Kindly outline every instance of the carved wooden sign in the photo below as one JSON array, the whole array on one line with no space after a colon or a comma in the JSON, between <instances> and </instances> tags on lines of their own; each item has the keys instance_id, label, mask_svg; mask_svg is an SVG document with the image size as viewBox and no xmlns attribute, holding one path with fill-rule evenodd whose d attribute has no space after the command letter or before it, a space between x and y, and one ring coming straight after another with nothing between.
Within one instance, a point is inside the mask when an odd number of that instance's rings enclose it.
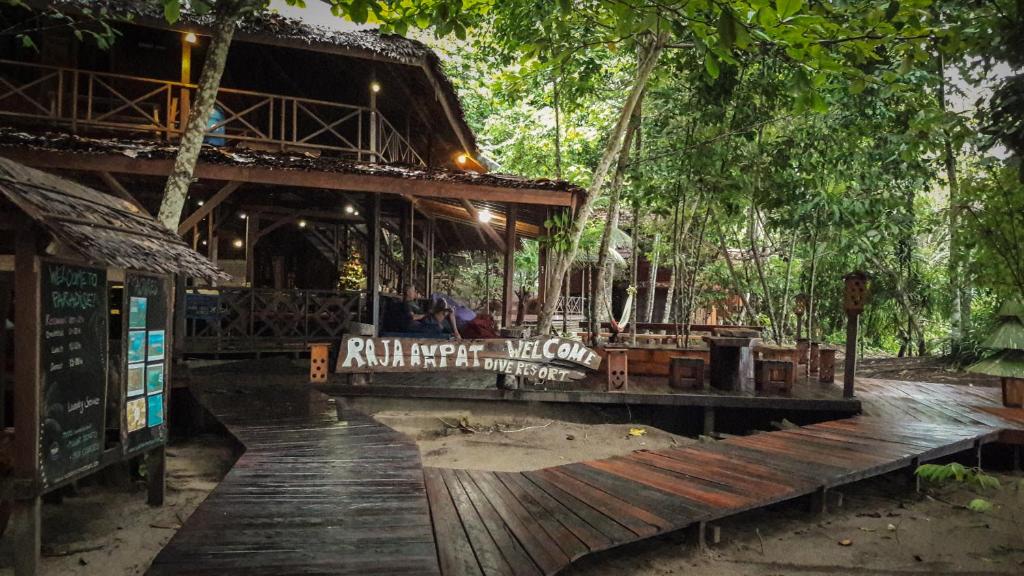
<instances>
[{"instance_id":1,"label":"carved wooden sign","mask_svg":"<svg viewBox=\"0 0 1024 576\"><path fill-rule=\"evenodd\" d=\"M496 339L449 341L433 339L381 338L346 336L342 341L336 368L337 373L404 372L486 371L515 376L520 376L560 382L582 379L584 374L581 369L598 369L602 360L597 353L580 342L554 337L526 339Z\"/></svg>"}]
</instances>

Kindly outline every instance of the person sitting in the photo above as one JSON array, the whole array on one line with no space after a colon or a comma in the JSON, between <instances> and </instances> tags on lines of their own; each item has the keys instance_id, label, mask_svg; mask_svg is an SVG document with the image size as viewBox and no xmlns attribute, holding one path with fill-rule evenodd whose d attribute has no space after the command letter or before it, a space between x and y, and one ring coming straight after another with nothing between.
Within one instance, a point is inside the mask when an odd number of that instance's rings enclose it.
<instances>
[{"instance_id":1,"label":"person sitting","mask_svg":"<svg viewBox=\"0 0 1024 576\"><path fill-rule=\"evenodd\" d=\"M442 300L437 300L433 304L429 313L417 322L417 327L414 331L419 335L432 338L453 337L456 339L461 339L457 324L450 307Z\"/></svg>"},{"instance_id":2,"label":"person sitting","mask_svg":"<svg viewBox=\"0 0 1024 576\"><path fill-rule=\"evenodd\" d=\"M419 294L414 286L408 286L404 292L402 300L391 298L382 299L382 334L400 334L420 331L417 323L424 315Z\"/></svg>"}]
</instances>

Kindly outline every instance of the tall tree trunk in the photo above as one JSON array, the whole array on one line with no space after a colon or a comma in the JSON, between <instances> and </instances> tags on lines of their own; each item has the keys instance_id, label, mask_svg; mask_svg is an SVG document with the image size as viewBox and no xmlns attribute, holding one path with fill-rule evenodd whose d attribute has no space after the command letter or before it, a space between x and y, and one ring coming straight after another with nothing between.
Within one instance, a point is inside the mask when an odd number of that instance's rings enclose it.
<instances>
[{"instance_id":1,"label":"tall tree trunk","mask_svg":"<svg viewBox=\"0 0 1024 576\"><path fill-rule=\"evenodd\" d=\"M176 158L170 175L167 180L157 219L167 228L176 231L183 211L209 120L215 107L217 95L235 30L242 17L257 7L258 2L253 0L219 0L214 7L216 12L211 40L200 76L196 96L184 129Z\"/></svg>"},{"instance_id":2,"label":"tall tree trunk","mask_svg":"<svg viewBox=\"0 0 1024 576\"><path fill-rule=\"evenodd\" d=\"M647 297L645 305L644 321L649 323L653 321L653 317L657 280L657 275L659 263L659 253L660 233L655 232L653 243L653 250L652 259L648 276L648 282Z\"/></svg>"},{"instance_id":3,"label":"tall tree trunk","mask_svg":"<svg viewBox=\"0 0 1024 576\"><path fill-rule=\"evenodd\" d=\"M755 216L756 210L753 204L751 204L748 231L749 239L756 270L762 290L764 296L763 300L772 324L772 334L776 344L781 344L781 335L779 323L779 319L775 314L772 295L766 277L760 255L760 251L756 241L757 236L756 231L757 225Z\"/></svg>"},{"instance_id":4,"label":"tall tree trunk","mask_svg":"<svg viewBox=\"0 0 1024 576\"><path fill-rule=\"evenodd\" d=\"M720 250L726 262L734 288L742 303L744 313L749 315L753 318L755 316L751 308L745 292L741 284L726 243L724 231L720 221L713 215L712 217L716 223L719 240L719 244Z\"/></svg>"},{"instance_id":5,"label":"tall tree trunk","mask_svg":"<svg viewBox=\"0 0 1024 576\"><path fill-rule=\"evenodd\" d=\"M628 166L631 143L639 128L643 94L633 110L623 142L623 146L618 158L614 175L612 180L608 211L598 253L596 277L591 295L589 327L592 346L600 345L599 337L600 331L599 310L610 308L610 300L604 300L604 287L606 280L609 254L612 249L612 236L619 225L621 202L621 188ZM637 223L634 223L633 251L638 250L640 240L636 237Z\"/></svg>"},{"instance_id":6,"label":"tall tree trunk","mask_svg":"<svg viewBox=\"0 0 1024 576\"><path fill-rule=\"evenodd\" d=\"M948 251L948 264L949 292L951 296L951 302L949 319L950 325L950 353L955 356L960 354L964 337L969 329L970 315L970 298L966 297L967 289L964 282L963 257L963 248L960 231L959 185L955 152L950 137L947 133L943 141L944 155L943 159L948 183L948 232L949 236ZM938 55L939 76L938 97L940 108L944 113L947 108L944 60L940 51Z\"/></svg>"},{"instance_id":7,"label":"tall tree trunk","mask_svg":"<svg viewBox=\"0 0 1024 576\"><path fill-rule=\"evenodd\" d=\"M795 228L792 234L789 248L785 276L786 274L783 296L781 306L780 320L782 324L782 331L785 335L785 328L788 323L788 308L791 285L791 274L794 257L798 228Z\"/></svg>"},{"instance_id":8,"label":"tall tree trunk","mask_svg":"<svg viewBox=\"0 0 1024 576\"><path fill-rule=\"evenodd\" d=\"M816 341L816 299L815 295L817 264L818 242L819 233L816 216L814 223L814 231L812 235L811 262L808 301L807 321L808 337L811 341Z\"/></svg>"},{"instance_id":9,"label":"tall tree trunk","mask_svg":"<svg viewBox=\"0 0 1024 576\"><path fill-rule=\"evenodd\" d=\"M557 277L564 276L579 249L579 243L587 222L592 214L594 205L601 192L609 170L622 149L623 140L635 107L662 52L667 35L659 33L646 48L644 57L638 67L633 85L620 111L619 117L610 134L600 160L594 172L587 193L573 221L570 232L570 247L565 253L555 255L555 273ZM538 333L545 334L550 332L552 318L561 289L557 289L544 303L538 321Z\"/></svg>"},{"instance_id":10,"label":"tall tree trunk","mask_svg":"<svg viewBox=\"0 0 1024 576\"><path fill-rule=\"evenodd\" d=\"M677 203L674 208L673 215L673 223L670 254L672 261L669 283L666 293L661 322L670 324L673 307L673 300L676 287L678 272L678 252L679 246L678 239L679 217L679 204Z\"/></svg>"},{"instance_id":11,"label":"tall tree trunk","mask_svg":"<svg viewBox=\"0 0 1024 576\"><path fill-rule=\"evenodd\" d=\"M685 341L684 345L688 347L689 343L696 290L697 286L697 277L701 267L702 251L707 225L711 210L709 206L705 213L703 220L700 226L697 240L694 251L694 266L688 282L689 286L687 293L687 299L685 303L684 329Z\"/></svg>"}]
</instances>

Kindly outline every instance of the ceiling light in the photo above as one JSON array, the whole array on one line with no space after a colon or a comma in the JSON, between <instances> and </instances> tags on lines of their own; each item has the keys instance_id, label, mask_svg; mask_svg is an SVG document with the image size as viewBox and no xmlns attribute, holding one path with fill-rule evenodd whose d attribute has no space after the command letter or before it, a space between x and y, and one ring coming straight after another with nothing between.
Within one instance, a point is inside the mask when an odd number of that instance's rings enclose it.
<instances>
[{"instance_id":1,"label":"ceiling light","mask_svg":"<svg viewBox=\"0 0 1024 576\"><path fill-rule=\"evenodd\" d=\"M456 159L456 162L461 166L466 164L468 160L468 156L465 154L459 154Z\"/></svg>"},{"instance_id":2,"label":"ceiling light","mask_svg":"<svg viewBox=\"0 0 1024 576\"><path fill-rule=\"evenodd\" d=\"M235 239L237 240L234 240L233 245L235 248L241 248L245 245L244 244L243 240L239 239Z\"/></svg>"},{"instance_id":3,"label":"ceiling light","mask_svg":"<svg viewBox=\"0 0 1024 576\"><path fill-rule=\"evenodd\" d=\"M350 205L345 205L344 209L345 213L350 214L354 213L354 208L353 206L349 204Z\"/></svg>"},{"instance_id":4,"label":"ceiling light","mask_svg":"<svg viewBox=\"0 0 1024 576\"><path fill-rule=\"evenodd\" d=\"M243 212L240 212L238 215L240 219L247 219L247 214Z\"/></svg>"},{"instance_id":5,"label":"ceiling light","mask_svg":"<svg viewBox=\"0 0 1024 576\"><path fill-rule=\"evenodd\" d=\"M193 32L187 32L184 37L185 42L192 44L196 44L198 40L197 35Z\"/></svg>"},{"instance_id":6,"label":"ceiling light","mask_svg":"<svg viewBox=\"0 0 1024 576\"><path fill-rule=\"evenodd\" d=\"M354 211L353 214L355 216L359 216L359 212L358 211Z\"/></svg>"},{"instance_id":7,"label":"ceiling light","mask_svg":"<svg viewBox=\"0 0 1024 576\"><path fill-rule=\"evenodd\" d=\"M492 218L492 214L489 210L485 209L478 212L477 217L480 223L489 223Z\"/></svg>"},{"instance_id":8,"label":"ceiling light","mask_svg":"<svg viewBox=\"0 0 1024 576\"><path fill-rule=\"evenodd\" d=\"M301 228L305 228L307 225L307 221L303 220L299 220L298 222L298 226Z\"/></svg>"},{"instance_id":9,"label":"ceiling light","mask_svg":"<svg viewBox=\"0 0 1024 576\"><path fill-rule=\"evenodd\" d=\"M376 82L372 82L370 85L372 92L377 93L379 92L381 88L380 84Z\"/></svg>"},{"instance_id":10,"label":"ceiling light","mask_svg":"<svg viewBox=\"0 0 1024 576\"><path fill-rule=\"evenodd\" d=\"M198 200L197 203L198 206L202 206L204 205L204 201L202 200Z\"/></svg>"}]
</instances>

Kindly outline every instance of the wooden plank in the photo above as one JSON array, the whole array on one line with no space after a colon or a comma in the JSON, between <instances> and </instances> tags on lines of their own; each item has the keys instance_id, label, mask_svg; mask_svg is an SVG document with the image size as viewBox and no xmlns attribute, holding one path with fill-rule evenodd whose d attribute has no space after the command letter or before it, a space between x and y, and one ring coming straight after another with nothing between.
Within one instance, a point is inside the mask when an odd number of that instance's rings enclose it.
<instances>
[{"instance_id":1,"label":"wooden plank","mask_svg":"<svg viewBox=\"0 0 1024 576\"><path fill-rule=\"evenodd\" d=\"M446 478L446 482L451 482L453 478L460 483L468 498L472 503L482 522L497 548L507 562L512 574L534 576L542 573L538 567L522 547L491 503L465 470L453 470L452 477Z\"/></svg>"},{"instance_id":2,"label":"wooden plank","mask_svg":"<svg viewBox=\"0 0 1024 576\"><path fill-rule=\"evenodd\" d=\"M538 472L523 472L523 477L540 489L539 496L546 495L556 501L603 535L614 545L632 541L638 538L636 533L630 530L615 518L610 517L603 511L582 500L583 494L578 498L572 492L567 492Z\"/></svg>"},{"instance_id":3,"label":"wooden plank","mask_svg":"<svg viewBox=\"0 0 1024 576\"><path fill-rule=\"evenodd\" d=\"M572 514L559 505L557 511L548 511L538 500L535 493L541 491L535 489L532 493L524 490L514 481L509 479L510 476L518 476L516 472L495 472L495 477L504 487L512 498L516 499L530 518L532 522L544 529L545 534L554 541L564 555L568 562L578 559L592 549L570 530L558 520ZM587 524L572 516L577 524ZM595 535L599 535L591 529Z\"/></svg>"},{"instance_id":4,"label":"wooden plank","mask_svg":"<svg viewBox=\"0 0 1024 576\"><path fill-rule=\"evenodd\" d=\"M424 468L423 471L432 518L433 526L444 537L437 539L438 555L441 573L446 575L484 576L478 563L473 548L443 479L441 471L435 468Z\"/></svg>"},{"instance_id":5,"label":"wooden plank","mask_svg":"<svg viewBox=\"0 0 1024 576\"><path fill-rule=\"evenodd\" d=\"M537 524L523 506L512 496L501 482L495 477L493 472L479 471L468 471L469 476L502 518L505 524L532 559L544 574L553 574L569 564L569 559L552 539L543 532L537 530Z\"/></svg>"},{"instance_id":6,"label":"wooden plank","mask_svg":"<svg viewBox=\"0 0 1024 576\"><path fill-rule=\"evenodd\" d=\"M178 225L177 230L179 235L183 234L197 224L211 213L221 204L234 192L240 187L242 183L238 181L229 181L216 192L195 211L188 216Z\"/></svg>"},{"instance_id":7,"label":"wooden plank","mask_svg":"<svg viewBox=\"0 0 1024 576\"><path fill-rule=\"evenodd\" d=\"M693 459L685 462L668 457L655 452L647 452L637 451L624 458L663 470L692 477L718 485L733 492L763 495L769 497L777 497L795 492L793 486L769 482L725 469L705 459Z\"/></svg>"},{"instance_id":8,"label":"wooden plank","mask_svg":"<svg viewBox=\"0 0 1024 576\"><path fill-rule=\"evenodd\" d=\"M649 500L657 500L657 504L667 507L671 504L670 499L657 495L645 498L636 494L637 486L632 484L632 490L622 490L616 488L616 478L588 469L579 470L583 465L570 465L537 471L562 489L581 496L589 503L592 503L607 515L613 517L639 536L650 535L658 531L671 528L674 524L667 516L665 509L650 504ZM644 507L641 501L645 502L650 507ZM657 514L651 510L658 510ZM598 480L594 479L604 476Z\"/></svg>"},{"instance_id":9,"label":"wooden plank","mask_svg":"<svg viewBox=\"0 0 1024 576\"><path fill-rule=\"evenodd\" d=\"M658 470L641 462L618 458L587 462L587 466L628 479L638 484L680 497L689 504L694 503L703 504L712 509L721 509L728 510L742 508L754 501L750 496L745 496L725 490L701 479L676 475Z\"/></svg>"},{"instance_id":10,"label":"wooden plank","mask_svg":"<svg viewBox=\"0 0 1024 576\"><path fill-rule=\"evenodd\" d=\"M610 541L583 521L548 496L541 490L532 485L518 473L507 473L497 472L495 476L532 517L533 521L542 527L544 531L558 546L570 561L577 559L590 551L595 551L611 545Z\"/></svg>"}]
</instances>

